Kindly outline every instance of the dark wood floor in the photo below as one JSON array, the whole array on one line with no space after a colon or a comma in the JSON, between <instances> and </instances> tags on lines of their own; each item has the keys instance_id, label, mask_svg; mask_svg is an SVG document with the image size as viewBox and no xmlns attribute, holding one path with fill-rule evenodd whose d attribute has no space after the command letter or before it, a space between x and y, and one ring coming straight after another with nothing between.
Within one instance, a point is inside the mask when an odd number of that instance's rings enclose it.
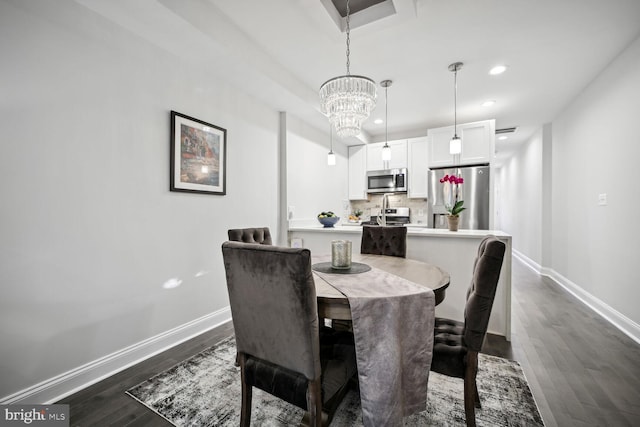
<instances>
[{"instance_id":1,"label":"dark wood floor","mask_svg":"<svg viewBox=\"0 0 640 427\"><path fill-rule=\"evenodd\" d=\"M515 259L513 265L512 330L512 358L521 363L547 426L640 426L640 345L614 327L551 280L537 275Z\"/></svg>"},{"instance_id":2,"label":"dark wood floor","mask_svg":"<svg viewBox=\"0 0 640 427\"><path fill-rule=\"evenodd\" d=\"M547 426L640 426L640 346L548 279L542 278L514 259L513 265L512 342L493 336L487 338L483 352L516 360L521 364ZM124 393L127 389L195 354L232 333L232 325L227 324L151 358L58 402L70 404L71 414L71 426L171 426L167 422Z\"/></svg>"},{"instance_id":3,"label":"dark wood floor","mask_svg":"<svg viewBox=\"0 0 640 427\"><path fill-rule=\"evenodd\" d=\"M172 348L74 394L56 403L70 404L70 426L80 427L109 426L119 427L128 426L172 426L172 424L148 409L137 401L125 394L126 390L192 356L220 341L233 333L231 321L221 326Z\"/></svg>"}]
</instances>

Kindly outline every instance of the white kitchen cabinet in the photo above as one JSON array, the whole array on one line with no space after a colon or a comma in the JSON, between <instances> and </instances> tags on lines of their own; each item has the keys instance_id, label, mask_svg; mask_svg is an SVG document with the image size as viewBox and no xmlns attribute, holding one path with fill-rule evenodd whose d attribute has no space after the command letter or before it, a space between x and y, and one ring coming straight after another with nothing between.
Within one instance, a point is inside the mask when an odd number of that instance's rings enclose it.
<instances>
[{"instance_id":1,"label":"white kitchen cabinet","mask_svg":"<svg viewBox=\"0 0 640 427\"><path fill-rule=\"evenodd\" d=\"M348 146L348 194L350 200L366 200L367 198L366 173L367 169L367 145Z\"/></svg>"},{"instance_id":2,"label":"white kitchen cabinet","mask_svg":"<svg viewBox=\"0 0 640 427\"><path fill-rule=\"evenodd\" d=\"M461 164L469 164L490 163L495 150L495 120L484 121L466 124L460 128L462 141L462 151L460 155Z\"/></svg>"},{"instance_id":3,"label":"white kitchen cabinet","mask_svg":"<svg viewBox=\"0 0 640 427\"><path fill-rule=\"evenodd\" d=\"M495 146L495 120L488 120L461 124L457 125L458 135L462 140L462 149L457 162L455 156L449 153L449 143L454 134L454 126L450 126L428 130L428 164L430 168L444 167L456 165L465 165L490 163Z\"/></svg>"},{"instance_id":4,"label":"white kitchen cabinet","mask_svg":"<svg viewBox=\"0 0 640 427\"><path fill-rule=\"evenodd\" d=\"M428 129L427 133L428 145L428 167L433 168L451 166L453 163L454 156L451 155L449 151L449 143L454 133L453 126L438 128L432 129Z\"/></svg>"},{"instance_id":5,"label":"white kitchen cabinet","mask_svg":"<svg viewBox=\"0 0 640 427\"><path fill-rule=\"evenodd\" d=\"M407 158L407 140L397 140L395 141L388 141L388 144L391 150L391 159L388 161L382 161L382 148L385 144L385 142L368 144L367 149L367 171L388 169L407 168L408 161Z\"/></svg>"},{"instance_id":6,"label":"white kitchen cabinet","mask_svg":"<svg viewBox=\"0 0 640 427\"><path fill-rule=\"evenodd\" d=\"M428 137L420 137L407 140L408 156L408 198L427 198L428 190Z\"/></svg>"}]
</instances>

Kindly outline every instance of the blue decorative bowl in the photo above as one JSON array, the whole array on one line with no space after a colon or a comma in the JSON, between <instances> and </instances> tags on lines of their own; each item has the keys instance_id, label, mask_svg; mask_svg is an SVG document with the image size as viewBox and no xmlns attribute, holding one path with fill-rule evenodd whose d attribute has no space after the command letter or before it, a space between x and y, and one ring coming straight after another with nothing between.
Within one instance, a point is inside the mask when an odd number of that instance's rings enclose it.
<instances>
[{"instance_id":1,"label":"blue decorative bowl","mask_svg":"<svg viewBox=\"0 0 640 427\"><path fill-rule=\"evenodd\" d=\"M324 217L322 218L318 217L318 221L322 224L323 224L324 228L332 228L340 219L340 218L336 216L334 217Z\"/></svg>"}]
</instances>

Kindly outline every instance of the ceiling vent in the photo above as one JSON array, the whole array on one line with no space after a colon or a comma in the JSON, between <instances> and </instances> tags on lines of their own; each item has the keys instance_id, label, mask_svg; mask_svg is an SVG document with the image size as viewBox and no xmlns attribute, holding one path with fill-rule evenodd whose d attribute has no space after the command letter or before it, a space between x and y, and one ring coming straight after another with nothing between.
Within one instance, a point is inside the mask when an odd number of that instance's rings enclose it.
<instances>
[{"instance_id":1,"label":"ceiling vent","mask_svg":"<svg viewBox=\"0 0 640 427\"><path fill-rule=\"evenodd\" d=\"M511 128L496 129L495 134L498 135L511 134L516 132L518 128L516 127L509 127Z\"/></svg>"},{"instance_id":2,"label":"ceiling vent","mask_svg":"<svg viewBox=\"0 0 640 427\"><path fill-rule=\"evenodd\" d=\"M396 10L392 0L350 0L349 4L350 12L350 28L354 28L362 26L389 16L396 14ZM344 18L346 17L346 0L320 0L323 5L333 20L341 31L345 30Z\"/></svg>"}]
</instances>

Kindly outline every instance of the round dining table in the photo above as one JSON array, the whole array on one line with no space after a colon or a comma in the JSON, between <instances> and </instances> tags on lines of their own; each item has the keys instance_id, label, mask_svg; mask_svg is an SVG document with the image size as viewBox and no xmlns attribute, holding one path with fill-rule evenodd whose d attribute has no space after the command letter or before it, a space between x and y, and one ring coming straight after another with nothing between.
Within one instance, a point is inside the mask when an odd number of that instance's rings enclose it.
<instances>
[{"instance_id":1,"label":"round dining table","mask_svg":"<svg viewBox=\"0 0 640 427\"><path fill-rule=\"evenodd\" d=\"M402 278L434 291L436 305L443 301L450 282L449 273L434 265L415 260L391 256L364 254L352 254L352 262L371 267ZM351 320L351 313L348 298L330 284L330 276L314 274L318 307L318 315L322 318L341 320ZM330 261L330 256L311 257L315 268ZM357 272L348 276L354 280L359 280ZM335 270L335 274L349 274L349 272Z\"/></svg>"}]
</instances>

